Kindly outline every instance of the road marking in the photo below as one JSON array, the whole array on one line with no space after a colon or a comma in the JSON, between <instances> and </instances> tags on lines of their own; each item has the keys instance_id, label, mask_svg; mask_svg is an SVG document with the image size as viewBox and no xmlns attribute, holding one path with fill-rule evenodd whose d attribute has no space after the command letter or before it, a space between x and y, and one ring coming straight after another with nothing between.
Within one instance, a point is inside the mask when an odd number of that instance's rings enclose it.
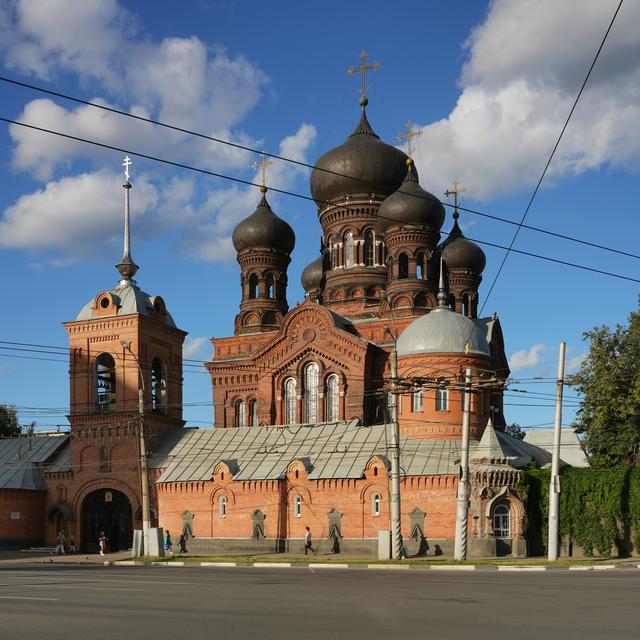
<instances>
[{"instance_id":1,"label":"road marking","mask_svg":"<svg viewBox=\"0 0 640 640\"><path fill-rule=\"evenodd\" d=\"M522 566L498 565L498 571L526 572L546 571L547 567L545 566L532 566L528 567Z\"/></svg>"},{"instance_id":2,"label":"road marking","mask_svg":"<svg viewBox=\"0 0 640 640\"><path fill-rule=\"evenodd\" d=\"M253 563L253 567L261 568L288 567L290 568L292 565L292 563L285 562L279 563L275 562L269 563L271 562L256 562L258 563Z\"/></svg>"},{"instance_id":3,"label":"road marking","mask_svg":"<svg viewBox=\"0 0 640 640\"><path fill-rule=\"evenodd\" d=\"M326 568L335 569L348 569L350 565L346 564L328 563L327 564L323 563L311 563L307 565L309 569L322 569Z\"/></svg>"},{"instance_id":4,"label":"road marking","mask_svg":"<svg viewBox=\"0 0 640 640\"><path fill-rule=\"evenodd\" d=\"M0 599L4 599L25 600L48 601L59 601L59 598L37 597L30 597L12 596L8 596L0 595Z\"/></svg>"},{"instance_id":5,"label":"road marking","mask_svg":"<svg viewBox=\"0 0 640 640\"><path fill-rule=\"evenodd\" d=\"M369 569L395 570L405 570L410 569L410 565L380 564L368 564L367 567Z\"/></svg>"},{"instance_id":6,"label":"road marking","mask_svg":"<svg viewBox=\"0 0 640 640\"><path fill-rule=\"evenodd\" d=\"M475 571L477 566L473 565L432 565L430 570L453 571Z\"/></svg>"}]
</instances>

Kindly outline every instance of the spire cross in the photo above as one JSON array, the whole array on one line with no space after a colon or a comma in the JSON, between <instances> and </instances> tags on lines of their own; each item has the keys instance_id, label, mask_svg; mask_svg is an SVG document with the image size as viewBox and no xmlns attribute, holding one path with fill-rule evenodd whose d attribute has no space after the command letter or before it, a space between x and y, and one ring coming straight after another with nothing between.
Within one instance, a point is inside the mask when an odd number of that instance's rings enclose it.
<instances>
[{"instance_id":1,"label":"spire cross","mask_svg":"<svg viewBox=\"0 0 640 640\"><path fill-rule=\"evenodd\" d=\"M266 155L264 152L260 152L261 161L252 162L251 167L255 170L260 168L261 174L261 188L266 190L266 168L273 164L273 160L266 160Z\"/></svg>"},{"instance_id":2,"label":"spire cross","mask_svg":"<svg viewBox=\"0 0 640 640\"><path fill-rule=\"evenodd\" d=\"M370 64L366 64L367 52L363 50L360 55L361 57L361 63L358 67L352 66L348 69L348 74L351 76L360 73L362 82L360 91L361 93L361 99L366 99L366 91L367 89L365 84L366 72L379 69L380 65L379 62L375 61Z\"/></svg>"},{"instance_id":3,"label":"spire cross","mask_svg":"<svg viewBox=\"0 0 640 640\"><path fill-rule=\"evenodd\" d=\"M454 207L457 214L458 202L458 197L469 190L465 187L460 187L460 183L456 180L452 181L453 189L445 191L444 195L447 197L454 196Z\"/></svg>"},{"instance_id":4,"label":"spire cross","mask_svg":"<svg viewBox=\"0 0 640 640\"><path fill-rule=\"evenodd\" d=\"M407 151L407 155L412 159L414 148L413 150L412 140L413 138L421 136L423 132L421 129L414 129L414 124L410 119L406 125L407 133L401 133L396 136L397 140L401 143L405 140L407 140L408 147Z\"/></svg>"},{"instance_id":5,"label":"spire cross","mask_svg":"<svg viewBox=\"0 0 640 640\"><path fill-rule=\"evenodd\" d=\"M125 156L124 160L122 164L124 166L125 176L126 181L128 182L130 177L129 170L129 166L131 166L132 162L129 156Z\"/></svg>"}]
</instances>

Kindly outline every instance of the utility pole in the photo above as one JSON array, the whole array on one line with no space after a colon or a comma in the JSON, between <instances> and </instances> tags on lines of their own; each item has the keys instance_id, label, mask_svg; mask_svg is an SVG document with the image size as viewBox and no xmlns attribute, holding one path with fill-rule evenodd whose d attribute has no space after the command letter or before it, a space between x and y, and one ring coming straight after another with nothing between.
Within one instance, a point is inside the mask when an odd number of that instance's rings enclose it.
<instances>
[{"instance_id":1,"label":"utility pole","mask_svg":"<svg viewBox=\"0 0 640 640\"><path fill-rule=\"evenodd\" d=\"M454 556L455 560L465 560L467 556L468 507L470 494L469 477L469 444L470 422L470 404L472 372L471 368L466 368L465 377L462 434L462 441L460 475L457 491L457 505Z\"/></svg>"},{"instance_id":2,"label":"utility pole","mask_svg":"<svg viewBox=\"0 0 640 640\"><path fill-rule=\"evenodd\" d=\"M562 420L562 409L564 378L565 354L566 343L561 341L559 349L558 371L556 385L556 406L554 428L554 438L552 458L552 466L550 482L549 501L548 546L548 561L556 561L558 557L559 515L560 481L559 470L561 436Z\"/></svg>"},{"instance_id":3,"label":"utility pole","mask_svg":"<svg viewBox=\"0 0 640 640\"><path fill-rule=\"evenodd\" d=\"M397 363L397 351L394 339L394 345L390 355L391 375L390 407L391 411L391 446L391 510L392 532L392 556L395 560L402 558L401 515L400 484L400 443L397 404L397 380L398 376Z\"/></svg>"},{"instance_id":4,"label":"utility pole","mask_svg":"<svg viewBox=\"0 0 640 640\"><path fill-rule=\"evenodd\" d=\"M124 349L130 353L136 363L138 369L140 382L138 390L138 404L139 426L138 433L139 455L139 466L140 472L143 532L143 556L149 553L150 510L149 493L148 470L145 435L145 405L144 401L145 391L144 376L138 359L132 351L130 342L122 340L121 343Z\"/></svg>"}]
</instances>

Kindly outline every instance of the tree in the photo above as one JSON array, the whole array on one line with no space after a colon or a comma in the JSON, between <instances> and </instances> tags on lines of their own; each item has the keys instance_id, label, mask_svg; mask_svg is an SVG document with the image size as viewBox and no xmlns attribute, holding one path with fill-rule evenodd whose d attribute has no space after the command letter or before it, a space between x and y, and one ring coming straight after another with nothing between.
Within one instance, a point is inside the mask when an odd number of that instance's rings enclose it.
<instances>
[{"instance_id":1,"label":"tree","mask_svg":"<svg viewBox=\"0 0 640 640\"><path fill-rule=\"evenodd\" d=\"M623 466L633 466L637 465L640 442L640 311L634 311L629 316L628 325L617 325L613 331L604 325L582 334L589 343L589 351L578 372L568 380L583 397L575 425L577 432L585 434L585 444L591 466L601 467Z\"/></svg>"},{"instance_id":2,"label":"tree","mask_svg":"<svg viewBox=\"0 0 640 640\"><path fill-rule=\"evenodd\" d=\"M512 437L520 440L524 439L525 435L525 431L521 428L519 424L515 423L510 424L512 425L507 425L504 430L506 434Z\"/></svg>"},{"instance_id":3,"label":"tree","mask_svg":"<svg viewBox=\"0 0 640 640\"><path fill-rule=\"evenodd\" d=\"M14 437L20 435L20 427L17 420L17 414L14 407L7 405L0 405L0 437Z\"/></svg>"}]
</instances>

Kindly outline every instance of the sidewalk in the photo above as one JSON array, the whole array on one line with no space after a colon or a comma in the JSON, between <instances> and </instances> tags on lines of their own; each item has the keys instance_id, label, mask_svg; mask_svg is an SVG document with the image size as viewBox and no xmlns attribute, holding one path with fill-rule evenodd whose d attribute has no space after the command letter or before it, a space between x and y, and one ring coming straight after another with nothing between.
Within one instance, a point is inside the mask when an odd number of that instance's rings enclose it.
<instances>
[{"instance_id":1,"label":"sidewalk","mask_svg":"<svg viewBox=\"0 0 640 640\"><path fill-rule=\"evenodd\" d=\"M16 551L2 551L0 554L0 566L6 564L23 564L27 563L42 564L102 564L115 561L127 560L131 558L131 551L125 551L110 553L101 556L98 554L86 554L82 553L58 555L46 552Z\"/></svg>"}]
</instances>

